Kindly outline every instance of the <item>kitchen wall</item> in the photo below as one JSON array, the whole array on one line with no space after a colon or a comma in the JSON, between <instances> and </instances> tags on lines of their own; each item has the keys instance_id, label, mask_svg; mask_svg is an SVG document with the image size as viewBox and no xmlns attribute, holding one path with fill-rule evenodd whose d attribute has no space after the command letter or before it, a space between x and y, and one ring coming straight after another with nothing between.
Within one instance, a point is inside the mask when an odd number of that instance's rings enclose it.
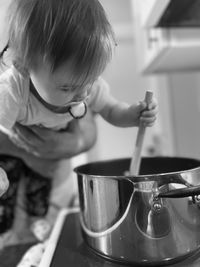
<instances>
[{"instance_id":1,"label":"kitchen wall","mask_svg":"<svg viewBox=\"0 0 200 267\"><path fill-rule=\"evenodd\" d=\"M200 71L188 71L180 73L176 72L172 74L167 75L167 78L169 86L169 94L172 112L173 114L172 120L173 128L175 150L175 154L180 156L191 157L200 159Z\"/></svg>"}]
</instances>

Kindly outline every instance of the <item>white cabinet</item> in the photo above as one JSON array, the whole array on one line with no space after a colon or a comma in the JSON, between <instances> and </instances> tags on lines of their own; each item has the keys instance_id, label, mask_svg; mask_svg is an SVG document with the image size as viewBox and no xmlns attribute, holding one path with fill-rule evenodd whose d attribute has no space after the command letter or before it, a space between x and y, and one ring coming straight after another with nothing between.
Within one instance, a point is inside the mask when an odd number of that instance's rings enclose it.
<instances>
[{"instance_id":1,"label":"white cabinet","mask_svg":"<svg viewBox=\"0 0 200 267\"><path fill-rule=\"evenodd\" d=\"M173 71L191 71L200 69L200 28L181 29L183 28L167 29L163 29L159 28L157 29L150 29L148 35L148 40L147 38L148 45L146 53L146 57L144 63L143 72L146 73L175 72Z\"/></svg>"},{"instance_id":2,"label":"white cabinet","mask_svg":"<svg viewBox=\"0 0 200 267\"><path fill-rule=\"evenodd\" d=\"M195 70L200 70L200 18L197 17L198 21L196 24L195 19L186 21L179 19L174 19L177 12L170 9L170 4L174 8L178 8L170 3L174 5L175 1L169 0L132 0L133 13L135 20L135 28L136 40L139 51L138 57L139 65L139 70L143 73L153 73ZM186 7L189 7L191 18L193 10L200 8L199 2L193 1L194 4L190 3L192 2L175 0L180 6L180 10L186 11ZM172 14L173 24L169 16L165 14Z\"/></svg>"}]
</instances>

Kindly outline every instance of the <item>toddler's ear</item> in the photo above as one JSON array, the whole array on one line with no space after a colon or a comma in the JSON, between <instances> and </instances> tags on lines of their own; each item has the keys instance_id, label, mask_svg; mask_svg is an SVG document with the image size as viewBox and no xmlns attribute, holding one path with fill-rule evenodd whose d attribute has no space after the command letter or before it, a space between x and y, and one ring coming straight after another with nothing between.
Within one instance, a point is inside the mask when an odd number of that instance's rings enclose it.
<instances>
[{"instance_id":1,"label":"toddler's ear","mask_svg":"<svg viewBox=\"0 0 200 267\"><path fill-rule=\"evenodd\" d=\"M6 192L9 186L9 180L8 180L6 172L1 168L0 169L0 197Z\"/></svg>"}]
</instances>

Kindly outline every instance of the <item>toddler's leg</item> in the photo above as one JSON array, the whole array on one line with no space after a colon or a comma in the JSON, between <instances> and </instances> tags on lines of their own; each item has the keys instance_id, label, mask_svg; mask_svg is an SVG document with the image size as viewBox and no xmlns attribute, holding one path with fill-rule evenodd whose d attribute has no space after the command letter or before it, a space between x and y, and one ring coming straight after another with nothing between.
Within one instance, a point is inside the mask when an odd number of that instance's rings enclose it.
<instances>
[{"instance_id":1,"label":"toddler's leg","mask_svg":"<svg viewBox=\"0 0 200 267\"><path fill-rule=\"evenodd\" d=\"M7 191L9 186L9 181L6 173L1 167L0 170L0 197Z\"/></svg>"},{"instance_id":2,"label":"toddler's leg","mask_svg":"<svg viewBox=\"0 0 200 267\"><path fill-rule=\"evenodd\" d=\"M17 195L17 191L22 171L22 167L23 165L21 161L22 160L17 159L17 158L5 155L0 155L0 180L5 178L7 177L4 177L5 174L3 170L5 170L7 176L9 181L9 186L7 190L0 198L0 234L5 232L12 228L15 214L15 210ZM1 189L1 184L0 187Z\"/></svg>"},{"instance_id":3,"label":"toddler's leg","mask_svg":"<svg viewBox=\"0 0 200 267\"><path fill-rule=\"evenodd\" d=\"M52 180L43 176L39 174L27 167L24 174L25 175L24 179L25 187L25 194L26 210L28 214L28 215L32 216L43 217L47 214L49 206L49 201L52 185Z\"/></svg>"}]
</instances>

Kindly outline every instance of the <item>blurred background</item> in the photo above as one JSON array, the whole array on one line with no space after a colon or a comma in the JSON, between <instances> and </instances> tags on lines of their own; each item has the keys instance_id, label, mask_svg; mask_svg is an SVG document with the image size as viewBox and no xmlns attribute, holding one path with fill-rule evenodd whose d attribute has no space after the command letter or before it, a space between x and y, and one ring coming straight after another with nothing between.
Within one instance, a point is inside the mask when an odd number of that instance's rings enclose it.
<instances>
[{"instance_id":1,"label":"blurred background","mask_svg":"<svg viewBox=\"0 0 200 267\"><path fill-rule=\"evenodd\" d=\"M100 0L107 13L109 19L114 29L118 45L115 52L113 59L103 75L110 85L112 94L121 100L130 103L137 101L144 100L145 90L152 90L157 98L158 98L156 85L153 77L146 77L140 73L137 55L138 51L136 39L135 17L134 12L133 1L129 0L125 1L117 0ZM117 128L110 125L104 121L101 117L97 118L99 133L98 141L93 151L91 159L104 159L124 157L128 157L132 156L137 132L137 128ZM164 137L160 124L160 117L155 126L147 129L144 144L143 155L160 153L160 142L162 142L160 138L162 135L163 142L166 142L167 153L172 153L170 146L169 148L168 131L167 131Z\"/></svg>"},{"instance_id":2,"label":"blurred background","mask_svg":"<svg viewBox=\"0 0 200 267\"><path fill-rule=\"evenodd\" d=\"M147 129L144 144L143 155L157 155L180 156L200 158L200 144L199 140L200 134L200 62L200 0L128 0L124 1L118 0L101 0L102 4L105 8L116 33L118 46L113 60L106 72L105 76L111 86L112 92L115 96L130 103L136 100L140 100L144 98L145 90L153 90L159 105L159 112L158 119L154 127ZM101 159L115 157L131 156L135 143L137 129L117 129L107 124L99 118L98 120L99 132L99 138L96 147L96 157Z\"/></svg>"},{"instance_id":3,"label":"blurred background","mask_svg":"<svg viewBox=\"0 0 200 267\"><path fill-rule=\"evenodd\" d=\"M200 80L199 76L200 62L200 39L199 20L200 0L186 0L182 1L178 0L100 0L106 11L109 19L114 29L118 45L114 54L113 59L103 75L110 85L112 94L121 100L131 103L135 101L144 100L145 90L153 90L159 105L159 112L158 119L154 127L147 129L144 144L143 155L173 155L200 158L200 144L199 140L200 132ZM112 158L129 157L132 155L136 139L137 129L131 128L119 128L111 126L98 116L97 118L98 132L98 139L96 145L88 155L82 155L75 159L76 164L80 160L95 160ZM0 0L0 48L2 49L6 43L5 11L10 1L11 0Z\"/></svg>"}]
</instances>

